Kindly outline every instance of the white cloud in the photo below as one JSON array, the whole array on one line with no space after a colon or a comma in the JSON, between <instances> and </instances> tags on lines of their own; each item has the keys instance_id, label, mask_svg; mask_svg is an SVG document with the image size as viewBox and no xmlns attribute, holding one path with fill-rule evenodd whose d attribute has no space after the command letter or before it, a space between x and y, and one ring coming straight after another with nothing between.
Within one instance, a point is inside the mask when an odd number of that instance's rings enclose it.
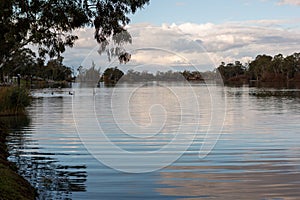
<instances>
[{"instance_id":1,"label":"white cloud","mask_svg":"<svg viewBox=\"0 0 300 200\"><path fill-rule=\"evenodd\" d=\"M280 0L278 3L278 5L295 5L300 6L300 0Z\"/></svg>"},{"instance_id":2,"label":"white cloud","mask_svg":"<svg viewBox=\"0 0 300 200\"><path fill-rule=\"evenodd\" d=\"M227 62L232 62L239 60L245 63L253 59L259 54L267 54L274 55L280 53L287 55L299 51L300 31L296 29L290 29L282 28L286 21L276 20L261 20L257 21L237 22L218 24L207 23L203 24L186 23L177 25L173 24L169 25L165 24L159 27L154 26L150 24L133 24L128 28L133 38L133 43L126 46L126 50L130 51L132 55L132 60L127 65L133 66L144 65L180 66L194 64L198 65L202 68L216 66L222 61ZM107 61L106 55L100 57L97 51L97 44L93 38L93 29L89 28L85 29L81 29L76 32L79 36L76 46L65 54L65 63L75 66L82 64L86 66L90 66L92 61L103 68L113 65L118 65L117 60L113 64Z\"/></svg>"}]
</instances>

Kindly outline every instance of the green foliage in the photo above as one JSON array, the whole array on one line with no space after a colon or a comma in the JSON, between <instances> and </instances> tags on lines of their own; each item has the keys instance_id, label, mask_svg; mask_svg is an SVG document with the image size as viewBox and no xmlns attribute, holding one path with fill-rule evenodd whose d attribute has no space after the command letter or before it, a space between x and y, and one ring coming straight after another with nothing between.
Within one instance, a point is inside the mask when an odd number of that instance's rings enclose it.
<instances>
[{"instance_id":1,"label":"green foliage","mask_svg":"<svg viewBox=\"0 0 300 200\"><path fill-rule=\"evenodd\" d=\"M187 80L190 81L202 81L204 80L201 73L197 71L192 71L194 72L186 71L186 70L180 74Z\"/></svg>"},{"instance_id":2,"label":"green foliage","mask_svg":"<svg viewBox=\"0 0 300 200\"><path fill-rule=\"evenodd\" d=\"M269 71L271 65L272 59L272 57L267 55L258 55L255 60L250 63L249 66L249 70L248 70L251 75L251 79L261 80L261 79L265 73Z\"/></svg>"},{"instance_id":3,"label":"green foliage","mask_svg":"<svg viewBox=\"0 0 300 200\"><path fill-rule=\"evenodd\" d=\"M104 73L101 78L101 82L102 81L109 83L113 82L115 83L119 81L124 82L141 82L162 81L203 81L208 78L215 79L217 75L212 72L207 72L189 71L185 70L184 72L175 71L175 72L170 70L165 72L157 71L156 74L151 73L147 71L143 71L141 72L132 70L128 70L126 74L121 73L117 68L108 68ZM114 75L120 73L119 77L123 79L117 78L115 82Z\"/></svg>"},{"instance_id":4,"label":"green foliage","mask_svg":"<svg viewBox=\"0 0 300 200\"><path fill-rule=\"evenodd\" d=\"M45 78L43 79L48 79L56 81L70 80L71 78L72 72L70 68L63 65L62 63L62 59L58 58L59 59L55 59L49 60L46 66L41 68L36 75L38 77Z\"/></svg>"},{"instance_id":5,"label":"green foliage","mask_svg":"<svg viewBox=\"0 0 300 200\"><path fill-rule=\"evenodd\" d=\"M245 73L246 68L241 62L237 61L234 63L228 63L226 66L225 63L221 63L221 64L218 68L219 73L221 74L224 80L228 80L228 79L242 75Z\"/></svg>"},{"instance_id":6,"label":"green foliage","mask_svg":"<svg viewBox=\"0 0 300 200\"><path fill-rule=\"evenodd\" d=\"M31 99L29 92L29 91L24 88L12 87L1 87L0 90L0 115L13 115L24 114L25 112L25 108L30 105Z\"/></svg>"},{"instance_id":7,"label":"green foliage","mask_svg":"<svg viewBox=\"0 0 300 200\"><path fill-rule=\"evenodd\" d=\"M25 51L28 44L37 45L39 56L43 58L47 55L51 58L58 57L65 51L66 47L73 47L75 40L79 38L71 32L78 28L86 26L95 26L95 38L100 44L100 50L105 49L109 42L109 38L112 37L114 42L119 46L126 42L131 42L131 37L124 28L130 21L127 15L135 13L138 8L142 8L145 4L149 3L149 0L113 0L109 1L105 0L80 0L76 1L72 0L2 0L0 3L0 68L9 62L18 58ZM122 53L120 50L117 52L115 47L114 53Z\"/></svg>"},{"instance_id":8,"label":"green foliage","mask_svg":"<svg viewBox=\"0 0 300 200\"><path fill-rule=\"evenodd\" d=\"M106 69L101 77L101 82L102 80L105 84L109 85L113 85L115 84L121 79L124 74L123 72L116 67L114 68L108 68Z\"/></svg>"},{"instance_id":9,"label":"green foliage","mask_svg":"<svg viewBox=\"0 0 300 200\"><path fill-rule=\"evenodd\" d=\"M96 10L92 13L95 17L94 24L96 30L95 33L95 38L99 43L106 44L107 40L110 36L113 36L117 44L122 44L123 42L127 42L131 40L131 37L126 34L124 35L128 37L119 37L122 32L127 31L123 28L131 21L126 15L130 13L135 13L138 8L142 8L145 4L149 3L149 0L116 0L106 1L97 1L96 6Z\"/></svg>"},{"instance_id":10,"label":"green foliage","mask_svg":"<svg viewBox=\"0 0 300 200\"><path fill-rule=\"evenodd\" d=\"M297 80L297 77L300 72L300 53L295 53L286 57L281 54L275 55L274 57L267 55L259 55L252 61L244 65L237 61L234 64L232 63L227 64L223 63L218 67L218 70L222 76L223 80L226 82L234 80L240 78L247 80L254 80L264 82L280 82L293 81Z\"/></svg>"},{"instance_id":11,"label":"green foliage","mask_svg":"<svg viewBox=\"0 0 300 200\"><path fill-rule=\"evenodd\" d=\"M1 45L1 60L4 62L15 57L18 52L24 50L24 47L29 44L37 44L39 48L39 54L43 57L47 53L51 57L58 55L65 50L65 46L72 46L77 37L69 33L68 32L76 28L78 28L89 23L89 20L86 16L84 11L79 4L69 0L54 1L48 0L49 1L33 0L35 1L27 0L11 0L13 1L3 0L0 5L1 15L0 43Z\"/></svg>"},{"instance_id":12,"label":"green foliage","mask_svg":"<svg viewBox=\"0 0 300 200\"><path fill-rule=\"evenodd\" d=\"M30 50L30 49L25 48L23 49L18 51L14 54L13 58L8 61L4 64L3 65L1 69L0 69L3 74L7 75L25 74L29 74L34 72L34 68L36 64L35 57L35 53ZM1 50L1 46L0 48Z\"/></svg>"},{"instance_id":13,"label":"green foliage","mask_svg":"<svg viewBox=\"0 0 300 200\"><path fill-rule=\"evenodd\" d=\"M33 84L38 83L45 81L46 86L49 81L51 82L72 81L72 69L62 64L63 58L61 57L54 59L49 60L47 64L45 64L43 59L37 59L36 61L33 59L27 62L25 54L24 57L20 57L20 59L16 59L9 62L9 65L0 68L0 76L2 79L4 75L11 77L20 74L22 79L22 83L29 85L29 83Z\"/></svg>"}]
</instances>

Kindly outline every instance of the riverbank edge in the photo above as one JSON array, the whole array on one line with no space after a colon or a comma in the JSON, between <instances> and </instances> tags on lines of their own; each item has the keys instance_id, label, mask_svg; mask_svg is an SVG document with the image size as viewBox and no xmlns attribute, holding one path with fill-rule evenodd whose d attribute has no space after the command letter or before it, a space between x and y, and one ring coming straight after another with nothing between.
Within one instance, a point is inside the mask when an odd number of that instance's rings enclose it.
<instances>
[{"instance_id":1,"label":"riverbank edge","mask_svg":"<svg viewBox=\"0 0 300 200\"><path fill-rule=\"evenodd\" d=\"M13 200L17 199L22 200L33 200L36 198L37 194L35 188L30 185L30 183L17 173L17 167L12 163L7 160L7 159L9 155L7 148L6 142L6 138L8 135L7 127L0 121L0 200Z\"/></svg>"}]
</instances>

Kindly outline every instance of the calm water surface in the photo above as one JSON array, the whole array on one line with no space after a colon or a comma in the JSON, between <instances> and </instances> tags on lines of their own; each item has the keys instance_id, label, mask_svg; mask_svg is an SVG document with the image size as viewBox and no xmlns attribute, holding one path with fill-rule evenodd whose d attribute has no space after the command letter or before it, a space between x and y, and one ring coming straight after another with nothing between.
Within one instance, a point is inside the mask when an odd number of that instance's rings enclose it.
<instances>
[{"instance_id":1,"label":"calm water surface","mask_svg":"<svg viewBox=\"0 0 300 200\"><path fill-rule=\"evenodd\" d=\"M19 172L37 188L42 199L191 199L300 199L300 189L300 90L270 90L281 93L288 92L289 95L266 96L252 95L257 94L263 89L242 87L238 88L207 86L213 88L213 93L221 100L227 101L227 110L222 134L217 144L211 153L203 159L199 159L199 150L203 141L203 134L200 127L199 135L185 153L174 163L160 170L153 172L136 174L119 172L104 165L90 154L82 143L76 130L72 106L72 96L68 94L69 90L54 91L53 96L50 90L39 90L33 91L35 98L32 105L28 108L30 123L19 127L11 132L8 142L11 154L10 160L15 161L19 168ZM110 119L112 114L110 109L112 88L100 88L96 90L95 101L101 103L96 108L102 126L122 148L133 151L143 147L131 140L123 137ZM154 100L146 96L155 90L158 96L164 94L165 106L170 122L169 127L161 130L171 133L176 124L176 120L180 119L180 111L176 112L177 105L173 103L163 90L154 85L144 87L143 96L133 98L133 109L136 114L132 116L139 124L149 123L149 116L144 108ZM211 117L206 104L208 91L206 86L194 84L193 88L197 94L202 119L200 125L205 127ZM159 148L161 144L155 143L147 144L145 148ZM124 119L123 124L130 126L130 120ZM80 89L88 93L92 93L92 89ZM179 90L185 91L185 86L177 86ZM76 113L86 113L83 105L81 110ZM222 102L216 110L223 110ZM121 96L118 102L122 106L123 100ZM124 92L129 86L124 86Z\"/></svg>"}]
</instances>

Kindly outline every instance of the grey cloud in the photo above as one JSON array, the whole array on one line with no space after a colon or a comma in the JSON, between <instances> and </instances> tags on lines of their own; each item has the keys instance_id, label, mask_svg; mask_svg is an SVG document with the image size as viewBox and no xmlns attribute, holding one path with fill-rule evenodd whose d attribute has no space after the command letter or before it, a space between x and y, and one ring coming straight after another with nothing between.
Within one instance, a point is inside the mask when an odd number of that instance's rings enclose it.
<instances>
[{"instance_id":1,"label":"grey cloud","mask_svg":"<svg viewBox=\"0 0 300 200\"><path fill-rule=\"evenodd\" d=\"M133 38L133 45L126 45L126 49L131 50L138 49L155 48L163 50L172 51L182 56L191 60L197 60L207 51L218 63L221 58L225 61L242 59L246 60L261 53L276 54L278 53L289 54L299 51L300 31L296 29L286 29L270 26L266 27L260 20L256 25L254 20L249 24L241 22L218 24L195 24L187 23L179 25L174 24L170 26L164 25L160 27L152 26L148 24L144 25L131 25L129 31ZM93 31L92 29L79 30L79 40L74 48L65 53L65 64L79 66L86 57L102 65L107 65L107 59L96 54L88 56L90 51L97 47L97 43L92 39ZM179 61L176 57L172 58L172 54L165 58L159 52L151 51L152 55L148 55L149 52L140 52L137 55L133 55L134 61L141 61L145 59L145 62L151 61L169 65L173 63L175 66ZM92 61L86 61L88 64Z\"/></svg>"},{"instance_id":2,"label":"grey cloud","mask_svg":"<svg viewBox=\"0 0 300 200\"><path fill-rule=\"evenodd\" d=\"M288 5L286 4L293 5L300 6L300 0L281 0L276 4L281 5Z\"/></svg>"},{"instance_id":3,"label":"grey cloud","mask_svg":"<svg viewBox=\"0 0 300 200\"><path fill-rule=\"evenodd\" d=\"M203 47L203 43L202 41L198 39L194 40L191 40L179 38L171 43L170 48L175 51L178 52L190 53L195 52L199 52L197 53L203 52L205 51Z\"/></svg>"},{"instance_id":4,"label":"grey cloud","mask_svg":"<svg viewBox=\"0 0 300 200\"><path fill-rule=\"evenodd\" d=\"M258 38L257 43L266 43L270 44L271 43L275 44L282 43L288 43L299 42L299 37L298 39L286 37L280 36L265 36Z\"/></svg>"}]
</instances>

